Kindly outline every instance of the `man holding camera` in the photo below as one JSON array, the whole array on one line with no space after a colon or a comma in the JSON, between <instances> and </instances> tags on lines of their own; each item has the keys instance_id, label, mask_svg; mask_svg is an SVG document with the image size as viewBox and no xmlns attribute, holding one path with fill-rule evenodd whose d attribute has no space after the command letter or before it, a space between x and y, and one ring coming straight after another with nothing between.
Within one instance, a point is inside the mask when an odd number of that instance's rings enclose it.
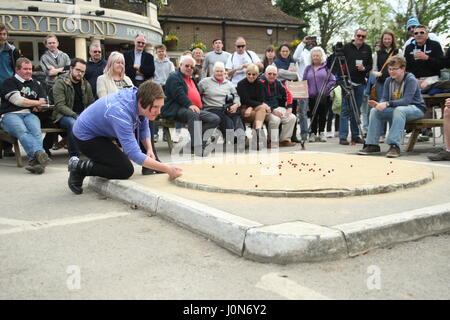
<instances>
[{"instance_id":1,"label":"man holding camera","mask_svg":"<svg viewBox=\"0 0 450 320\"><path fill-rule=\"evenodd\" d=\"M353 87L356 103L356 107L359 113L363 98L364 91L366 84L366 78L372 67L373 61L371 47L364 43L367 36L367 31L361 28L360 28L355 31L354 39L351 43L347 43L342 50L347 62L348 71L350 75L348 83ZM365 142L361 138L356 119L355 110L352 110L350 96L343 95L342 108L340 119L339 143L342 145L350 145L347 139L348 133L348 123L350 119L351 135L351 140L352 144Z\"/></svg>"}]
</instances>

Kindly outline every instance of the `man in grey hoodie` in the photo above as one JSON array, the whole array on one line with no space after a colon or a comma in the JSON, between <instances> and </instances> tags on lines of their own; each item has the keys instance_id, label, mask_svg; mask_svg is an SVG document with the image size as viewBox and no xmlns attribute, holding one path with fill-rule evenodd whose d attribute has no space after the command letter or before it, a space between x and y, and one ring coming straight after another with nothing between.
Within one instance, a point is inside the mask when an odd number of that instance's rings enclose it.
<instances>
[{"instance_id":1,"label":"man in grey hoodie","mask_svg":"<svg viewBox=\"0 0 450 320\"><path fill-rule=\"evenodd\" d=\"M46 82L49 88L51 88L55 82L57 76L60 74L68 71L70 67L71 61L68 55L58 49L59 43L57 37L53 34L49 34L44 41L44 43L48 50L41 56L40 61L41 68L45 72L46 76Z\"/></svg>"},{"instance_id":2,"label":"man in grey hoodie","mask_svg":"<svg viewBox=\"0 0 450 320\"><path fill-rule=\"evenodd\" d=\"M383 91L383 96L379 103L369 99L369 105L373 108L370 113L370 117L367 137L365 147L357 153L364 155L372 154L380 152L379 141L383 125L386 121L390 121L392 124L389 130L389 134L385 142L391 146L386 155L388 158L394 158L400 156L400 145L406 122L423 118L426 110L426 106L422 96L416 79L413 74L406 72L406 61L404 57L398 56L394 56L389 59L387 64L390 77L386 79Z\"/></svg>"}]
</instances>

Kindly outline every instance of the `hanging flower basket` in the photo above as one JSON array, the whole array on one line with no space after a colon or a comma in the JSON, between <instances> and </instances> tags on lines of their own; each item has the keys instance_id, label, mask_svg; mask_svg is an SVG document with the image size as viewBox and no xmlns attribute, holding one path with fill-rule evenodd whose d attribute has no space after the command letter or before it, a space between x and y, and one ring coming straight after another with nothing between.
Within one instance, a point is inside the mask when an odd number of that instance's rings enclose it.
<instances>
[{"instance_id":1,"label":"hanging flower basket","mask_svg":"<svg viewBox=\"0 0 450 320\"><path fill-rule=\"evenodd\" d=\"M164 43L166 46L168 51L175 51L177 50L178 40L179 40L178 37L172 34L168 34L164 39Z\"/></svg>"}]
</instances>

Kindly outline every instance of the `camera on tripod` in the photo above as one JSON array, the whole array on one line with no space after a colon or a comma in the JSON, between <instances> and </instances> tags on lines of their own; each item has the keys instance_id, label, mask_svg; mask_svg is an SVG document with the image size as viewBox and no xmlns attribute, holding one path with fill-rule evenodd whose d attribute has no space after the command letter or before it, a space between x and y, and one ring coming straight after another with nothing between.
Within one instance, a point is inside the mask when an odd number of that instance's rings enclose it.
<instances>
[{"instance_id":1,"label":"camera on tripod","mask_svg":"<svg viewBox=\"0 0 450 320\"><path fill-rule=\"evenodd\" d=\"M344 56L344 52L343 48L344 46L342 42L338 42L332 47L333 51L333 54L334 52L335 56Z\"/></svg>"}]
</instances>

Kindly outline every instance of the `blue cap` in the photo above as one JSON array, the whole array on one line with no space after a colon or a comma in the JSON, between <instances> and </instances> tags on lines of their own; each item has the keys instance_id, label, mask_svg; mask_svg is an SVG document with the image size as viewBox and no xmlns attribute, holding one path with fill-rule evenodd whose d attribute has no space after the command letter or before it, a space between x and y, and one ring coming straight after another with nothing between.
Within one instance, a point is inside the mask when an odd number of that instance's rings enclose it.
<instances>
[{"instance_id":1,"label":"blue cap","mask_svg":"<svg viewBox=\"0 0 450 320\"><path fill-rule=\"evenodd\" d=\"M410 16L408 20L406 25L406 29L408 29L412 26L416 26L420 25L420 23L416 16L412 15L413 16Z\"/></svg>"}]
</instances>

